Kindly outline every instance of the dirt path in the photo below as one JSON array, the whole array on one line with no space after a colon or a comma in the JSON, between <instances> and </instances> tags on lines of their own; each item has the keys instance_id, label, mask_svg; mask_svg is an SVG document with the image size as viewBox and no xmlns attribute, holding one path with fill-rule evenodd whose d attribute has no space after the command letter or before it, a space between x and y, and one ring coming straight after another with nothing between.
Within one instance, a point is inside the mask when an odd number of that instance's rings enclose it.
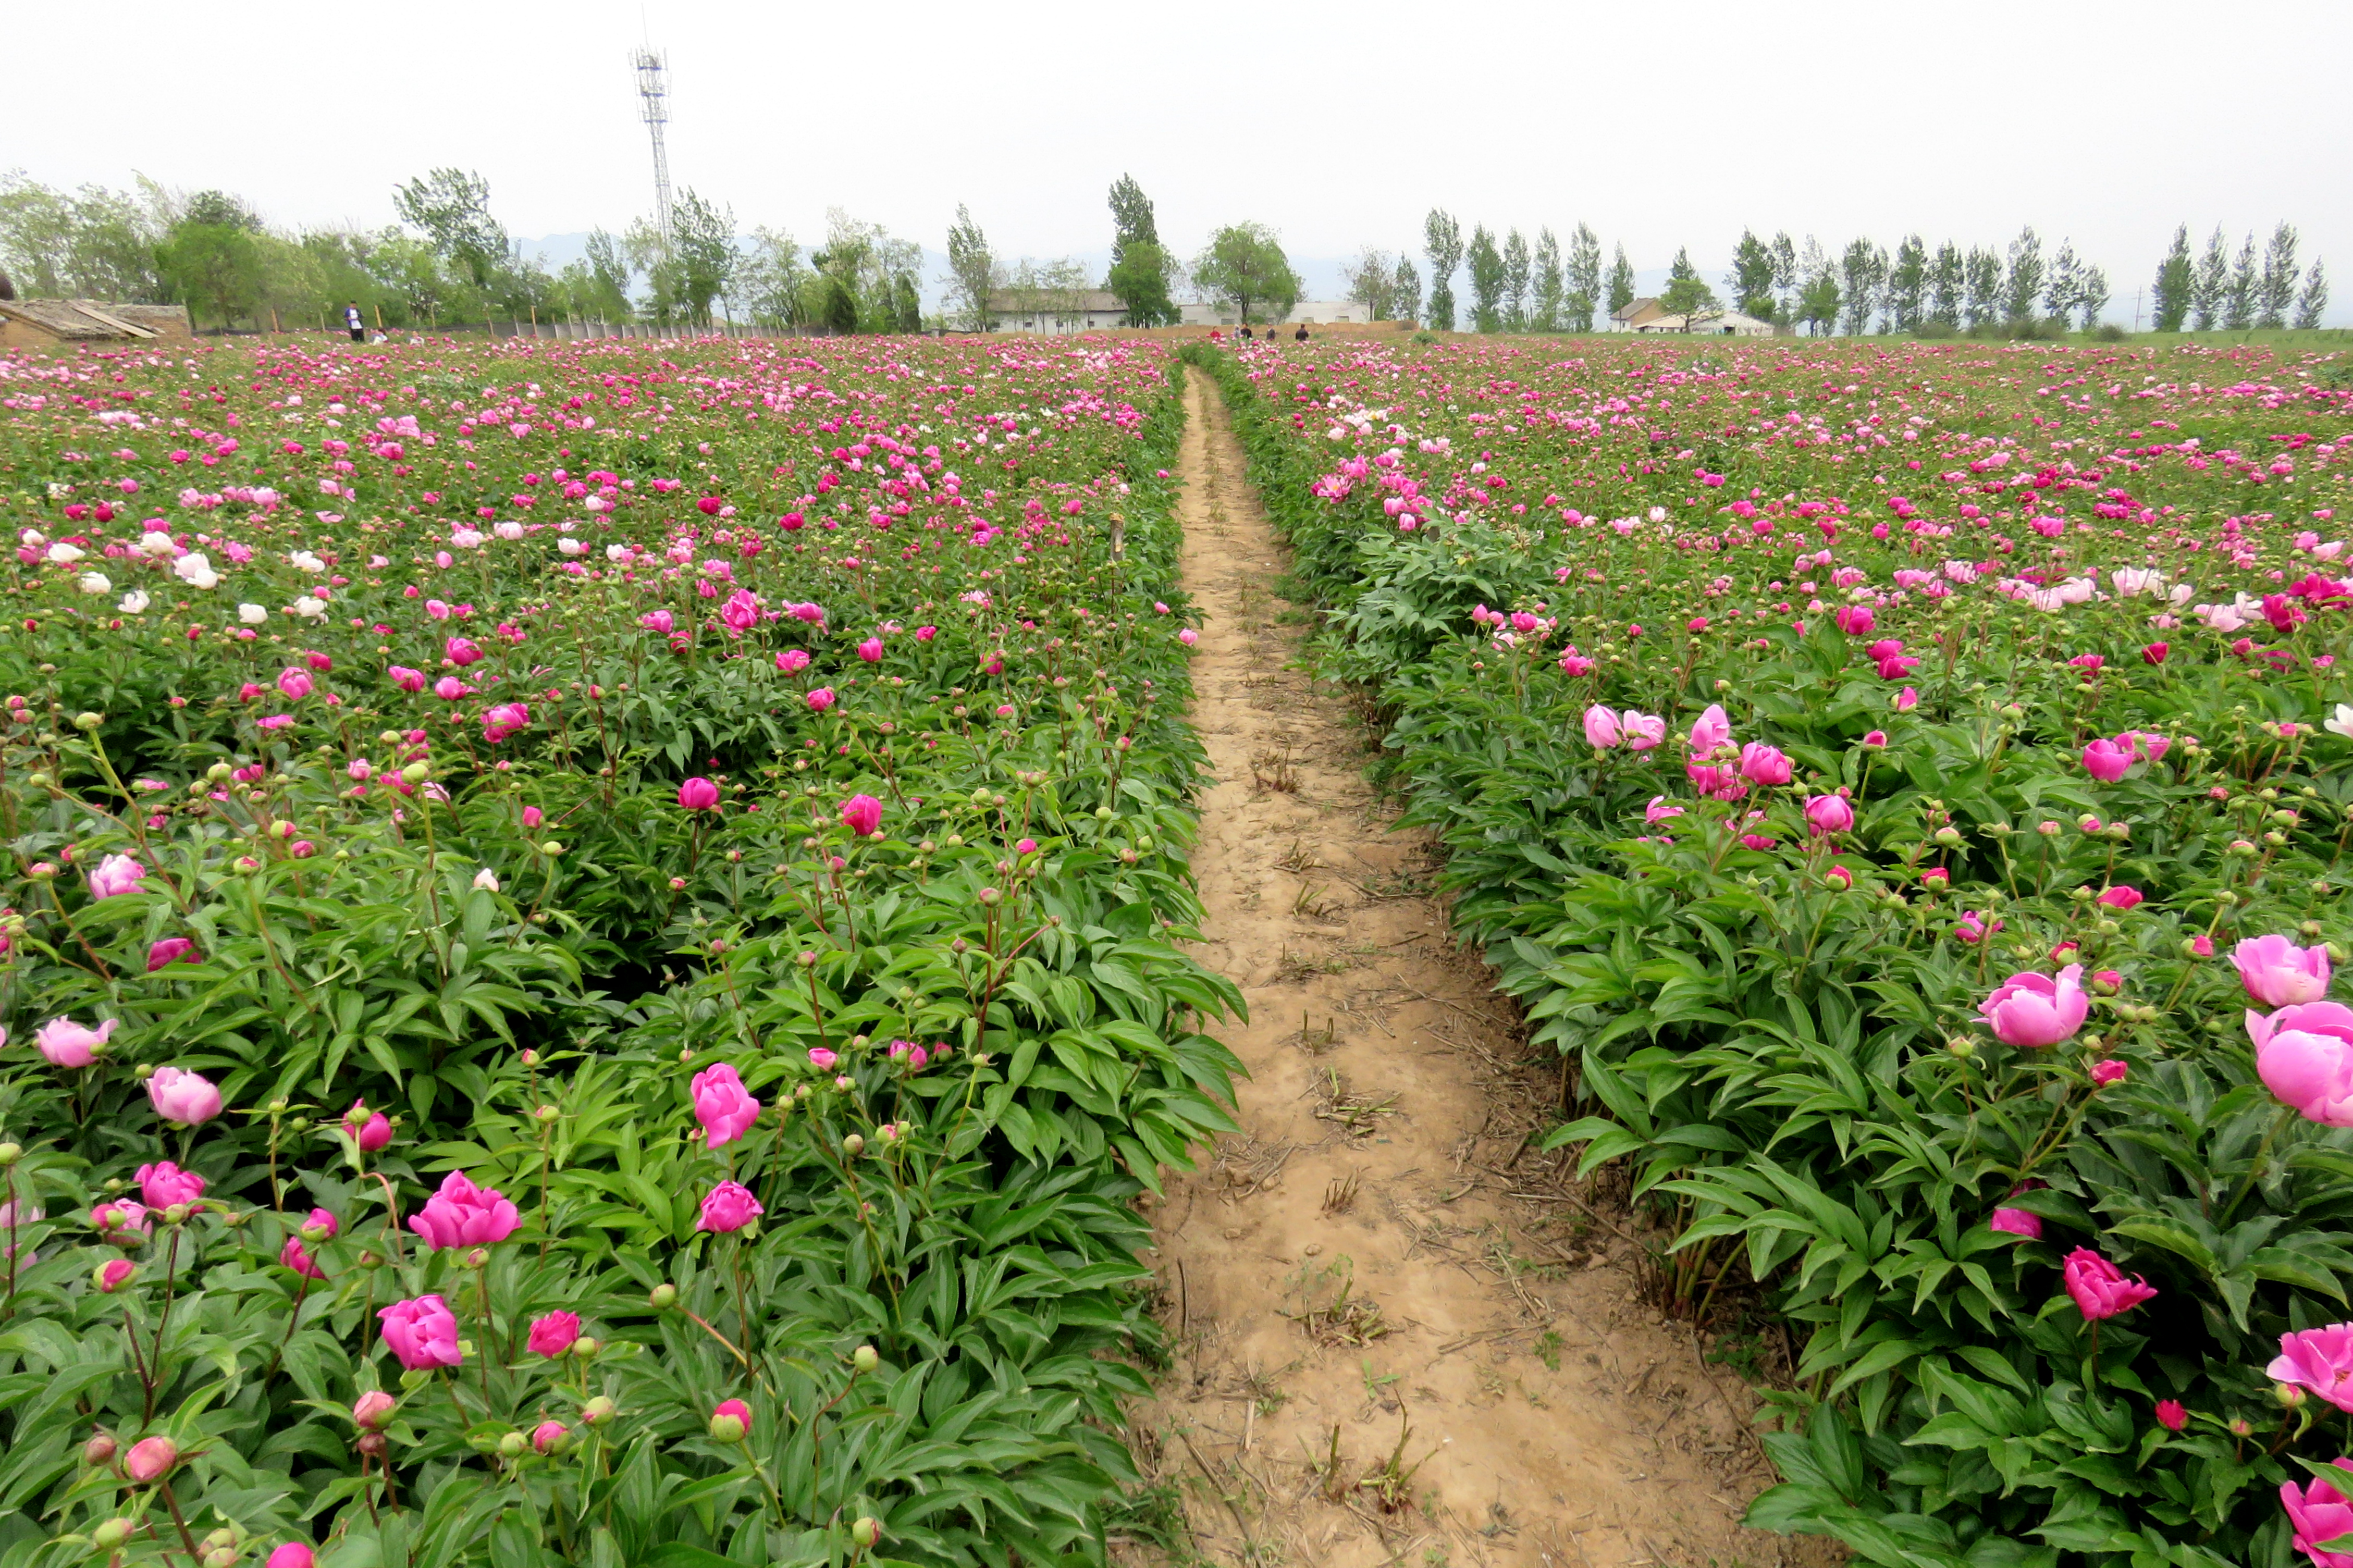
<instances>
[{"instance_id":1,"label":"dirt path","mask_svg":"<svg viewBox=\"0 0 2353 1568\"><path fill-rule=\"evenodd\" d=\"M1253 1075L1240 1095L1241 1136L1226 1140L1199 1174L1172 1182L1159 1215L1157 1263L1176 1361L1155 1402L1137 1409L1133 1434L1158 1479L1180 1485L1195 1551L1222 1563L1438 1568L1442 1564L1774 1564L1786 1543L1733 1522L1767 1476L1729 1399L1746 1396L1730 1373L1702 1366L1688 1331L1641 1305L1627 1268L1631 1242L1582 1213L1526 1144L1536 1118L1510 1021L1476 967L1458 957L1429 888L1427 845L1388 830L1389 814L1362 780L1366 734L1336 693L1293 669L1298 634L1270 589L1282 564L1215 390L1193 375L1184 459L1187 582L1203 610L1194 715L1215 767L1193 863L1208 908L1203 957L1244 988L1253 1021L1226 1037Z\"/></svg>"}]
</instances>

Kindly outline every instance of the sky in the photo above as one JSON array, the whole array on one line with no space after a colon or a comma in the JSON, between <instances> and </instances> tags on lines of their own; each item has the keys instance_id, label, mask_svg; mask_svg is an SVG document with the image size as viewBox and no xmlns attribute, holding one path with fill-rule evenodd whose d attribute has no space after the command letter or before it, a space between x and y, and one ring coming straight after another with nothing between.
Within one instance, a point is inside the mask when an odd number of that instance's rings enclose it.
<instances>
[{"instance_id":1,"label":"sky","mask_svg":"<svg viewBox=\"0 0 2353 1568\"><path fill-rule=\"evenodd\" d=\"M1188 255L1221 223L1261 220L1319 272L1366 246L1416 248L1430 206L1501 230L1586 223L1649 273L1683 247L1715 279L1744 226L1817 236L1831 249L1856 237L2003 245L2026 223L2106 267L2124 321L2179 223L2239 237L2288 219L2337 277L2331 322L2353 321L2353 208L2339 189L2353 128L2343 114L2342 63L2353 47L2353 7L2339 0L2241 0L2229 7L2161 0L1978 0L1968 6L1844 0L1609 8L1549 0L1399 5L1385 0L1199 0L1180 8L1030 0L1010 6L781 6L729 0L573 0L560 8L496 0L408 0L394 12L322 15L315 5L243 0L208 7L113 0L100 45L75 7L28 7L9 27L17 58L79 64L15 72L0 102L0 162L52 184L127 185L135 171L172 186L233 190L280 226L387 225L394 184L439 164L480 170L510 233L528 237L621 228L651 205L650 161L628 57L642 39L670 58L671 177L755 224L817 239L835 205L938 251L962 202L1003 257L1100 254L1108 244L1107 186L1130 172L1155 200L1164 241Z\"/></svg>"}]
</instances>

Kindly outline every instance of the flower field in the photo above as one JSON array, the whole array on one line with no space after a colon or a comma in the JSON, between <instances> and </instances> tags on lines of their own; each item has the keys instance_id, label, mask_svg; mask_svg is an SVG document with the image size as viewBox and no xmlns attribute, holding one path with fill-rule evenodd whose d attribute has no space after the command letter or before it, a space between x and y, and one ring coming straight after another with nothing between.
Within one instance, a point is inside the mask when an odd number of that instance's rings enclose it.
<instances>
[{"instance_id":1,"label":"flower field","mask_svg":"<svg viewBox=\"0 0 2353 1568\"><path fill-rule=\"evenodd\" d=\"M2353 1013L2341 997L2353 801L2352 561L2353 397L2341 363L2249 351L1584 342L1187 351L1223 387L1301 584L1326 610L1323 668L1362 687L1387 728L1390 776L1447 847L1455 913L1562 1063L1563 1122L1550 1139L1651 1215L1661 1301L1784 1368L1769 1447L1783 1481L1752 1505L1752 1524L1837 1537L1862 1562L1903 1566L2353 1563Z\"/></svg>"},{"instance_id":2,"label":"flower field","mask_svg":"<svg viewBox=\"0 0 2353 1568\"><path fill-rule=\"evenodd\" d=\"M845 340L822 346L729 343L0 359L0 478L13 536L0 665L0 804L10 849L0 946L0 1563L1100 1563L1108 1507L1134 1471L1115 1434L1155 1346L1134 1197L1229 1119L1233 1059L1206 1033L1240 996L1171 945L1197 915L1183 868L1194 775L1167 465L1180 420L1174 362L1158 347Z\"/></svg>"}]
</instances>

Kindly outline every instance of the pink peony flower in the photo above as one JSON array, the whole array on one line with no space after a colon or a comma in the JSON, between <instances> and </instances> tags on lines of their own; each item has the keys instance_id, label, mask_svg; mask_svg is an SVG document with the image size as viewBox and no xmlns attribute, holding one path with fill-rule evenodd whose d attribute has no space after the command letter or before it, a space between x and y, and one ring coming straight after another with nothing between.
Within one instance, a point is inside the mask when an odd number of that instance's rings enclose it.
<instances>
[{"instance_id":1,"label":"pink peony flower","mask_svg":"<svg viewBox=\"0 0 2353 1568\"><path fill-rule=\"evenodd\" d=\"M2029 1240L2040 1240L2043 1233L2042 1222L2039 1216L2027 1210L2005 1206L1995 1209L1989 1223L1990 1230L2017 1236Z\"/></svg>"},{"instance_id":2,"label":"pink peony flower","mask_svg":"<svg viewBox=\"0 0 2353 1568\"><path fill-rule=\"evenodd\" d=\"M223 1100L216 1087L199 1074L166 1065L156 1069L147 1081L147 1091L157 1115L176 1125L191 1127L202 1124L220 1113Z\"/></svg>"},{"instance_id":3,"label":"pink peony flower","mask_svg":"<svg viewBox=\"0 0 2353 1568\"><path fill-rule=\"evenodd\" d=\"M1888 743L1888 738L1884 731L1874 730L1867 732L1862 738L1860 744L1870 749L1884 749Z\"/></svg>"},{"instance_id":4,"label":"pink peony flower","mask_svg":"<svg viewBox=\"0 0 2353 1568\"><path fill-rule=\"evenodd\" d=\"M534 1426L530 1438L533 1451L543 1455L561 1449L568 1436L568 1430L562 1423L553 1420L545 1420Z\"/></svg>"},{"instance_id":5,"label":"pink peony flower","mask_svg":"<svg viewBox=\"0 0 2353 1568\"><path fill-rule=\"evenodd\" d=\"M140 891L140 882L147 873L145 868L132 857L111 853L89 875L91 896L98 900Z\"/></svg>"},{"instance_id":6,"label":"pink peony flower","mask_svg":"<svg viewBox=\"0 0 2353 1568\"><path fill-rule=\"evenodd\" d=\"M879 831L883 808L879 800L868 795L860 794L852 797L840 808L840 821L853 833L862 837Z\"/></svg>"},{"instance_id":7,"label":"pink peony flower","mask_svg":"<svg viewBox=\"0 0 2353 1568\"><path fill-rule=\"evenodd\" d=\"M697 1229L722 1234L736 1232L764 1213L763 1207L748 1189L732 1181L719 1183L704 1198L701 1206Z\"/></svg>"},{"instance_id":8,"label":"pink peony flower","mask_svg":"<svg viewBox=\"0 0 2353 1568\"><path fill-rule=\"evenodd\" d=\"M820 1071L832 1070L839 1059L838 1054L828 1047L819 1047L808 1048L807 1057L812 1066Z\"/></svg>"},{"instance_id":9,"label":"pink peony flower","mask_svg":"<svg viewBox=\"0 0 2353 1568\"><path fill-rule=\"evenodd\" d=\"M495 704L482 713L483 738L487 742L497 743L530 724L530 712L528 705L518 702Z\"/></svg>"},{"instance_id":10,"label":"pink peony flower","mask_svg":"<svg viewBox=\"0 0 2353 1568\"><path fill-rule=\"evenodd\" d=\"M857 649L860 659L870 664L881 662L885 646L880 637L870 637L860 643Z\"/></svg>"},{"instance_id":11,"label":"pink peony flower","mask_svg":"<svg viewBox=\"0 0 2353 1568\"><path fill-rule=\"evenodd\" d=\"M145 1438L132 1447L124 1459L124 1470L131 1479L142 1484L151 1484L164 1478L178 1464L179 1453L176 1445L171 1438L158 1436Z\"/></svg>"},{"instance_id":12,"label":"pink peony flower","mask_svg":"<svg viewBox=\"0 0 2353 1568\"><path fill-rule=\"evenodd\" d=\"M2094 1088L2105 1088L2126 1080L2129 1070L2127 1063L2115 1058L2105 1058L2094 1063L2088 1070L2090 1080Z\"/></svg>"},{"instance_id":13,"label":"pink peony flower","mask_svg":"<svg viewBox=\"0 0 2353 1568\"><path fill-rule=\"evenodd\" d=\"M1793 766L1787 755L1776 748L1758 742L1752 742L1743 747L1739 755L1738 769L1742 776L1758 785L1774 786L1788 784L1793 773Z\"/></svg>"},{"instance_id":14,"label":"pink peony flower","mask_svg":"<svg viewBox=\"0 0 2353 1568\"><path fill-rule=\"evenodd\" d=\"M2279 1355L2265 1367L2265 1375L2277 1383L2301 1386L2341 1410L2353 1411L2353 1323L2340 1323L2282 1334Z\"/></svg>"},{"instance_id":15,"label":"pink peony flower","mask_svg":"<svg viewBox=\"0 0 2353 1568\"><path fill-rule=\"evenodd\" d=\"M1856 817L1850 802L1839 794L1808 798L1805 811L1811 831L1816 836L1851 831Z\"/></svg>"},{"instance_id":16,"label":"pink peony flower","mask_svg":"<svg viewBox=\"0 0 2353 1568\"><path fill-rule=\"evenodd\" d=\"M808 709L821 713L835 706L836 695L830 688L818 687L807 693L806 700Z\"/></svg>"},{"instance_id":17,"label":"pink peony flower","mask_svg":"<svg viewBox=\"0 0 2353 1568\"><path fill-rule=\"evenodd\" d=\"M795 674L807 668L812 660L807 652L797 648L785 650L776 654L775 660L776 667L779 671L787 675Z\"/></svg>"},{"instance_id":18,"label":"pink peony flower","mask_svg":"<svg viewBox=\"0 0 2353 1568\"><path fill-rule=\"evenodd\" d=\"M106 1019L94 1030L60 1016L35 1030L35 1045L41 1055L53 1065L65 1068L86 1068L94 1061L98 1051L120 1025L120 1019Z\"/></svg>"},{"instance_id":19,"label":"pink peony flower","mask_svg":"<svg viewBox=\"0 0 2353 1568\"><path fill-rule=\"evenodd\" d=\"M166 1208L177 1204L193 1204L200 1199L207 1185L206 1179L196 1173L184 1171L169 1161L142 1165L134 1174L140 1185L142 1199L147 1207L153 1209Z\"/></svg>"},{"instance_id":20,"label":"pink peony flower","mask_svg":"<svg viewBox=\"0 0 2353 1568\"><path fill-rule=\"evenodd\" d=\"M406 1370L427 1370L461 1364L457 1321L443 1298L436 1293L395 1303L378 1311L384 1341Z\"/></svg>"},{"instance_id":21,"label":"pink peony flower","mask_svg":"<svg viewBox=\"0 0 2353 1568\"><path fill-rule=\"evenodd\" d=\"M2267 1017L2250 1009L2245 1015L2245 1026L2253 1043L2259 1076L2278 1100L2314 1122L2330 1126L2353 1126L2353 1009L2329 1001L2284 1006Z\"/></svg>"},{"instance_id":22,"label":"pink peony flower","mask_svg":"<svg viewBox=\"0 0 2353 1568\"><path fill-rule=\"evenodd\" d=\"M1728 717L1721 705L1711 704L1692 726L1689 742L1692 757L1697 761L1706 761L1729 742L1731 731Z\"/></svg>"},{"instance_id":23,"label":"pink peony flower","mask_svg":"<svg viewBox=\"0 0 2353 1568\"><path fill-rule=\"evenodd\" d=\"M194 940L185 937L173 937L159 940L151 945L146 963L146 973L153 973L176 962L196 963L201 961L201 954L195 952Z\"/></svg>"},{"instance_id":24,"label":"pink peony flower","mask_svg":"<svg viewBox=\"0 0 2353 1568\"><path fill-rule=\"evenodd\" d=\"M2084 748L2081 760L2085 770L2100 782L2110 783L2120 781L2137 758L2137 752L2130 745L2105 739L2094 740Z\"/></svg>"},{"instance_id":25,"label":"pink peony flower","mask_svg":"<svg viewBox=\"0 0 2353 1568\"><path fill-rule=\"evenodd\" d=\"M1894 702L1894 709L1898 711L1907 712L1915 710L1920 700L1916 689L1909 686L1905 686L1898 694Z\"/></svg>"},{"instance_id":26,"label":"pink peony flower","mask_svg":"<svg viewBox=\"0 0 2353 1568\"><path fill-rule=\"evenodd\" d=\"M681 808L691 812L710 810L718 806L720 796L716 784L707 778L696 776L686 779L679 788L677 797Z\"/></svg>"},{"instance_id":27,"label":"pink peony flower","mask_svg":"<svg viewBox=\"0 0 2353 1568\"><path fill-rule=\"evenodd\" d=\"M706 1148L715 1149L743 1137L758 1119L762 1102L749 1095L733 1066L722 1062L694 1076L691 1082L691 1095L696 1117L706 1131Z\"/></svg>"},{"instance_id":28,"label":"pink peony flower","mask_svg":"<svg viewBox=\"0 0 2353 1568\"><path fill-rule=\"evenodd\" d=\"M2088 1000L2080 985L2081 965L2069 963L2055 979L2037 973L2017 973L1979 1005L1979 1010L2000 1039L2011 1046L2038 1048L2055 1045L2073 1037L2082 1027L2088 1011Z\"/></svg>"},{"instance_id":29,"label":"pink peony flower","mask_svg":"<svg viewBox=\"0 0 2353 1568\"><path fill-rule=\"evenodd\" d=\"M382 1112L371 1112L362 1100L355 1100L343 1120L344 1127L364 1152L377 1152L391 1142L393 1130L387 1118Z\"/></svg>"},{"instance_id":30,"label":"pink peony flower","mask_svg":"<svg viewBox=\"0 0 2353 1568\"><path fill-rule=\"evenodd\" d=\"M2189 1416L2187 1409L2179 1401L2168 1399L2156 1402L2154 1414L2158 1424L2169 1431L2179 1433L2187 1426Z\"/></svg>"},{"instance_id":31,"label":"pink peony flower","mask_svg":"<svg viewBox=\"0 0 2353 1568\"><path fill-rule=\"evenodd\" d=\"M1630 709L1620 714L1620 723L1629 749L1637 752L1644 752L1657 747L1663 742L1666 732L1666 722L1663 717L1646 714Z\"/></svg>"},{"instance_id":32,"label":"pink peony flower","mask_svg":"<svg viewBox=\"0 0 2353 1568\"><path fill-rule=\"evenodd\" d=\"M2353 1531L2353 1502L2347 1494L2353 1493L2353 1482L2335 1484L2316 1477L2301 1487L2295 1480L2281 1483L2281 1500L2293 1526L2292 1546L2305 1552L2318 1568L2353 1568L2353 1554L2320 1550L2321 1544ZM2337 1468L2353 1472L2353 1460L2340 1458L2331 1462Z\"/></svg>"},{"instance_id":33,"label":"pink peony flower","mask_svg":"<svg viewBox=\"0 0 2353 1568\"><path fill-rule=\"evenodd\" d=\"M1654 825L1684 815L1684 808L1670 803L1665 795L1654 795L1649 802L1644 813L1646 824Z\"/></svg>"},{"instance_id":34,"label":"pink peony flower","mask_svg":"<svg viewBox=\"0 0 2353 1568\"><path fill-rule=\"evenodd\" d=\"M568 1352L580 1337L580 1320L575 1313L559 1310L543 1315L531 1324L527 1342L530 1352L549 1359L559 1358Z\"/></svg>"},{"instance_id":35,"label":"pink peony flower","mask_svg":"<svg viewBox=\"0 0 2353 1568\"><path fill-rule=\"evenodd\" d=\"M2137 1277L2127 1279L2098 1252L2080 1247L2070 1253L2062 1267L2066 1288L2085 1321L2095 1321L2121 1314L2159 1293Z\"/></svg>"},{"instance_id":36,"label":"pink peony flower","mask_svg":"<svg viewBox=\"0 0 2353 1568\"><path fill-rule=\"evenodd\" d=\"M389 668L388 675L398 689L412 693L422 690L427 683L427 678L421 670L396 665Z\"/></svg>"},{"instance_id":37,"label":"pink peony flower","mask_svg":"<svg viewBox=\"0 0 2353 1568\"><path fill-rule=\"evenodd\" d=\"M478 1187L459 1171L448 1172L438 1191L409 1221L409 1226L432 1249L488 1245L504 1241L520 1225L517 1206L494 1189Z\"/></svg>"},{"instance_id":38,"label":"pink peony flower","mask_svg":"<svg viewBox=\"0 0 2353 1568\"><path fill-rule=\"evenodd\" d=\"M1598 750L1610 749L1619 745L1623 736L1616 712L1605 705L1594 704L1586 709L1583 715L1583 730L1588 744Z\"/></svg>"},{"instance_id":39,"label":"pink peony flower","mask_svg":"<svg viewBox=\"0 0 2353 1568\"><path fill-rule=\"evenodd\" d=\"M2331 965L2325 946L2301 947L2284 935L2269 934L2239 942L2229 954L2250 996L2268 1006L2280 1007L2318 1002L2326 995L2331 978Z\"/></svg>"},{"instance_id":40,"label":"pink peony flower","mask_svg":"<svg viewBox=\"0 0 2353 1568\"><path fill-rule=\"evenodd\" d=\"M310 694L314 688L313 677L305 669L299 667L288 667L282 670L277 680L277 687L290 701L299 700Z\"/></svg>"},{"instance_id":41,"label":"pink peony flower","mask_svg":"<svg viewBox=\"0 0 2353 1568\"><path fill-rule=\"evenodd\" d=\"M2097 895L2095 902L2120 910L2131 910L2145 900L2145 896L2138 889L2128 885L2119 885L2105 889Z\"/></svg>"}]
</instances>

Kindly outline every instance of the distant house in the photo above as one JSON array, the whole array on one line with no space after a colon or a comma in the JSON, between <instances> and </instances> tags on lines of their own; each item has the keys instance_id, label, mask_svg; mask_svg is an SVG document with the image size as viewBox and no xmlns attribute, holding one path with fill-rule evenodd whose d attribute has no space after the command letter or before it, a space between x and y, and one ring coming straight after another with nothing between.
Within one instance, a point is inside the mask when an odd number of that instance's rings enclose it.
<instances>
[{"instance_id":1,"label":"distant house","mask_svg":"<svg viewBox=\"0 0 2353 1568\"><path fill-rule=\"evenodd\" d=\"M989 308L1001 330L1058 334L1099 331L1121 325L1126 309L1117 296L1106 290L1057 290L1023 289L1001 290L989 296Z\"/></svg>"},{"instance_id":2,"label":"distant house","mask_svg":"<svg viewBox=\"0 0 2353 1568\"><path fill-rule=\"evenodd\" d=\"M1630 330L1642 333L1710 335L1773 336L1777 330L1772 323L1734 310L1705 310L1685 315L1658 313L1634 322Z\"/></svg>"},{"instance_id":3,"label":"distant house","mask_svg":"<svg viewBox=\"0 0 2353 1568\"><path fill-rule=\"evenodd\" d=\"M0 348L55 348L65 346L153 343L193 347L195 341L186 308L70 300L17 300L0 298Z\"/></svg>"},{"instance_id":4,"label":"distant house","mask_svg":"<svg viewBox=\"0 0 2353 1568\"><path fill-rule=\"evenodd\" d=\"M1667 314L1656 297L1646 297L1634 300L1611 314L1609 320L1619 330L1641 330L1644 324Z\"/></svg>"},{"instance_id":5,"label":"distant house","mask_svg":"<svg viewBox=\"0 0 2353 1568\"><path fill-rule=\"evenodd\" d=\"M1281 320L1282 324L1324 324L1369 322L1373 319L1366 306L1356 300L1304 300L1295 303ZM1180 307L1182 324L1191 326L1238 326L1240 317L1230 305L1220 302L1186 304ZM1254 309L1252 316L1262 320L1262 312Z\"/></svg>"}]
</instances>

